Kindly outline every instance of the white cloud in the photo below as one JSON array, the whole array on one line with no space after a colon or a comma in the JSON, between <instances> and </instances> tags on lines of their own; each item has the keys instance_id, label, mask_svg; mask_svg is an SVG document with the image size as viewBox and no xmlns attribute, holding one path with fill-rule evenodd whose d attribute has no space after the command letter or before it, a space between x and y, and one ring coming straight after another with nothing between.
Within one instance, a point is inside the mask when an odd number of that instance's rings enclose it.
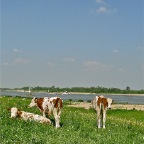
<instances>
[{"instance_id":1,"label":"white cloud","mask_svg":"<svg viewBox=\"0 0 144 144\"><path fill-rule=\"evenodd\" d=\"M97 3L101 4L105 4L106 3L102 0L96 0Z\"/></svg>"},{"instance_id":2,"label":"white cloud","mask_svg":"<svg viewBox=\"0 0 144 144\"><path fill-rule=\"evenodd\" d=\"M96 61L87 61L82 64L86 67L95 67L99 65L100 65L100 63Z\"/></svg>"},{"instance_id":3,"label":"white cloud","mask_svg":"<svg viewBox=\"0 0 144 144\"><path fill-rule=\"evenodd\" d=\"M97 9L97 12L100 13L107 13L108 11L106 7L101 7Z\"/></svg>"},{"instance_id":4,"label":"white cloud","mask_svg":"<svg viewBox=\"0 0 144 144\"><path fill-rule=\"evenodd\" d=\"M101 8L100 6L97 10L97 13L105 13L106 14L107 13L112 14L110 13L114 13L118 10L115 8L111 9L103 6Z\"/></svg>"},{"instance_id":5,"label":"white cloud","mask_svg":"<svg viewBox=\"0 0 144 144\"><path fill-rule=\"evenodd\" d=\"M13 52L18 53L22 52L22 50L18 49L14 48L16 49L13 49Z\"/></svg>"},{"instance_id":6,"label":"white cloud","mask_svg":"<svg viewBox=\"0 0 144 144\"><path fill-rule=\"evenodd\" d=\"M105 4L107 3L103 0L96 0L96 3L100 5L99 6L96 10L92 9L91 8L90 13L94 13L97 12L95 13L108 14L112 14L117 12L117 9L115 8L110 8L108 4Z\"/></svg>"},{"instance_id":7,"label":"white cloud","mask_svg":"<svg viewBox=\"0 0 144 144\"><path fill-rule=\"evenodd\" d=\"M10 65L6 62L3 62L2 64L3 66L7 66Z\"/></svg>"},{"instance_id":8,"label":"white cloud","mask_svg":"<svg viewBox=\"0 0 144 144\"><path fill-rule=\"evenodd\" d=\"M113 50L114 53L118 53L119 51L116 49Z\"/></svg>"},{"instance_id":9,"label":"white cloud","mask_svg":"<svg viewBox=\"0 0 144 144\"><path fill-rule=\"evenodd\" d=\"M24 59L20 58L16 58L12 63L4 62L3 61L2 66L13 66L19 64L26 64L30 62L29 60Z\"/></svg>"},{"instance_id":10,"label":"white cloud","mask_svg":"<svg viewBox=\"0 0 144 144\"><path fill-rule=\"evenodd\" d=\"M75 62L75 59L73 58L65 58L64 61L67 62Z\"/></svg>"},{"instance_id":11,"label":"white cloud","mask_svg":"<svg viewBox=\"0 0 144 144\"><path fill-rule=\"evenodd\" d=\"M86 68L88 70L108 70L113 69L113 65L106 65L96 61L87 61L83 63L84 68Z\"/></svg>"},{"instance_id":12,"label":"white cloud","mask_svg":"<svg viewBox=\"0 0 144 144\"><path fill-rule=\"evenodd\" d=\"M14 60L14 64L24 64L29 63L29 61L25 59L19 58L18 58Z\"/></svg>"}]
</instances>

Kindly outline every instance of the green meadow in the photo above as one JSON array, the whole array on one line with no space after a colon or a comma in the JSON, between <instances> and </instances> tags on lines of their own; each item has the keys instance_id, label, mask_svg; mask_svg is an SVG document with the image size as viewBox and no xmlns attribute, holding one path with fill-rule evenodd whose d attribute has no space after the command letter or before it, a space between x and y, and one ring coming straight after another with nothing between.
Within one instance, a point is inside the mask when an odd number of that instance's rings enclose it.
<instances>
[{"instance_id":1,"label":"green meadow","mask_svg":"<svg viewBox=\"0 0 144 144\"><path fill-rule=\"evenodd\" d=\"M42 124L32 121L26 121L18 119L10 119L10 113L6 108L16 107L24 111L36 113L41 115L40 111L36 108L29 108L28 106L31 100L30 98L12 97L0 97L0 144L144 144L144 111L130 110L119 110L121 109L113 110L108 110L107 113L106 129L98 129L96 125L96 112L91 109L88 110L81 108L68 107L67 105L71 103L71 102L65 100L61 117L61 128L57 129L53 126ZM50 119L54 122L54 117L51 115Z\"/></svg>"}]
</instances>

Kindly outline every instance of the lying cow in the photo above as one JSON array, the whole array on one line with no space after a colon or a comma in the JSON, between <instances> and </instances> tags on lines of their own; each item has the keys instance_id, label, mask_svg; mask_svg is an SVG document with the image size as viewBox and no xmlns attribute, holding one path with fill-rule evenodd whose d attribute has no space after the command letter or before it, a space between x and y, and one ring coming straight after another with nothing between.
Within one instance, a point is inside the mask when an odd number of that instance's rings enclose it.
<instances>
[{"instance_id":1,"label":"lying cow","mask_svg":"<svg viewBox=\"0 0 144 144\"><path fill-rule=\"evenodd\" d=\"M34 97L31 101L30 105L28 106L30 107L34 107L34 106L38 107L43 114L44 117L46 117L46 113L48 113L48 115L52 113L53 113L55 120L56 128L59 128L60 126L60 117L62 109L62 105L63 103L62 99L58 97L54 97L48 98L49 97L40 98L36 98Z\"/></svg>"},{"instance_id":2,"label":"lying cow","mask_svg":"<svg viewBox=\"0 0 144 144\"><path fill-rule=\"evenodd\" d=\"M103 128L105 128L106 114L107 109L111 109L111 105L113 101L111 98L106 98L103 96L96 96L92 102L92 107L96 110L97 114L97 118L98 128L102 127L101 126L101 119L102 121Z\"/></svg>"},{"instance_id":3,"label":"lying cow","mask_svg":"<svg viewBox=\"0 0 144 144\"><path fill-rule=\"evenodd\" d=\"M17 118L17 117L27 121L28 120L32 121L36 121L40 123L42 123L49 124L49 125L53 123L50 121L50 119L44 117L39 115L27 112L19 110L18 108L14 107L13 107L8 109L11 113L11 118Z\"/></svg>"}]
</instances>

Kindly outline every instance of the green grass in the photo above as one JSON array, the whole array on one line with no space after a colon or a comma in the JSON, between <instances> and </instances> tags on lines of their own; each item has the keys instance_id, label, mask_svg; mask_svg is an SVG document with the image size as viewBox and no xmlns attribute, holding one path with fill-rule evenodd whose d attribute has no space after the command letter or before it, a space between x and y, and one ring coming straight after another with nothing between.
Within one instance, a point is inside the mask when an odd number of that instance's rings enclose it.
<instances>
[{"instance_id":1,"label":"green grass","mask_svg":"<svg viewBox=\"0 0 144 144\"><path fill-rule=\"evenodd\" d=\"M144 144L144 111L128 110L111 110L107 111L106 129L98 129L96 126L96 115L95 111L91 109L87 110L80 108L67 107L67 102L64 102L64 106L63 111L61 117L61 129L55 129L55 127L44 124L36 123L38 122L33 122L25 121L17 119L10 119L10 112L7 111L7 108L14 107L14 106L19 108L22 110L31 112L41 114L39 110L35 108L29 108L28 106L31 100L30 98L25 98L15 97L17 98L9 97L2 97L0 100L0 144ZM54 121L53 115L50 120Z\"/></svg>"}]
</instances>

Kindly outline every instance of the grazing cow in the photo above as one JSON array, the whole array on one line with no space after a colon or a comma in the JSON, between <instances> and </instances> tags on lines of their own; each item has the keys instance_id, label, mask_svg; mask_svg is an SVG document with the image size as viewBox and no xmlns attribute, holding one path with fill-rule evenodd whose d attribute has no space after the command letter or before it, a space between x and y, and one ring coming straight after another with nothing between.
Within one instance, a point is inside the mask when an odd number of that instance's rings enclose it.
<instances>
[{"instance_id":1,"label":"grazing cow","mask_svg":"<svg viewBox=\"0 0 144 144\"><path fill-rule=\"evenodd\" d=\"M111 105L113 101L111 98L106 98L103 96L96 96L92 102L92 107L96 110L97 114L97 118L98 128L102 127L101 126L101 120L102 118L102 122L103 128L105 128L106 114L107 109L111 109Z\"/></svg>"},{"instance_id":2,"label":"grazing cow","mask_svg":"<svg viewBox=\"0 0 144 144\"><path fill-rule=\"evenodd\" d=\"M53 123L50 121L51 120L47 118L39 115L27 112L19 110L18 108L14 107L8 109L11 113L11 118L17 118L17 117L27 121L28 120L32 121L36 121L40 123L43 123L51 125Z\"/></svg>"},{"instance_id":3,"label":"grazing cow","mask_svg":"<svg viewBox=\"0 0 144 144\"><path fill-rule=\"evenodd\" d=\"M54 97L48 98L49 97L40 98L36 98L34 97L31 101L31 102L29 106L30 107L34 107L34 106L38 107L43 114L44 117L46 117L45 113L46 113L47 111L48 115L52 113L53 113L55 120L56 128L59 128L60 126L60 117L62 109L62 105L63 103L62 99L58 97Z\"/></svg>"}]
</instances>

